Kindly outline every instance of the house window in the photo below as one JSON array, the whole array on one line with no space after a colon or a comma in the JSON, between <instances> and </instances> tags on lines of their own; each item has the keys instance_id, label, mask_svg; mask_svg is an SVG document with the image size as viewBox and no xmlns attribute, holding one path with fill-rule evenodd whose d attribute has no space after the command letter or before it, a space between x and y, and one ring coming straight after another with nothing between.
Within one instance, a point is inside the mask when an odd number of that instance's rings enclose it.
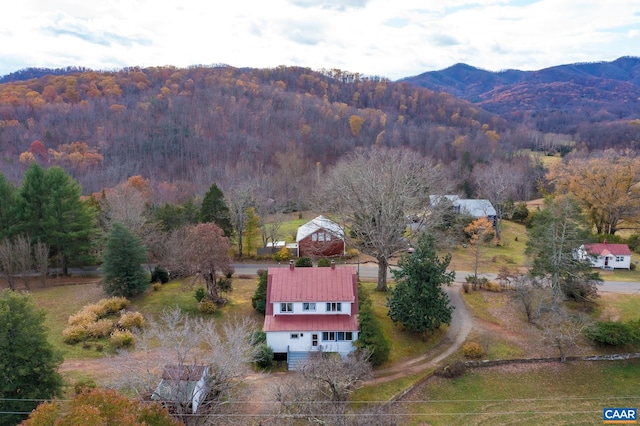
<instances>
[{"instance_id":1,"label":"house window","mask_svg":"<svg viewBox=\"0 0 640 426\"><path fill-rule=\"evenodd\" d=\"M325 341L352 341L353 339L353 332L323 332L322 335L322 340Z\"/></svg>"},{"instance_id":2,"label":"house window","mask_svg":"<svg viewBox=\"0 0 640 426\"><path fill-rule=\"evenodd\" d=\"M624 261L624 257L622 256L616 256L616 262L620 262Z\"/></svg>"},{"instance_id":3,"label":"house window","mask_svg":"<svg viewBox=\"0 0 640 426\"><path fill-rule=\"evenodd\" d=\"M326 311L329 312L341 312L341 302L328 302L326 305Z\"/></svg>"},{"instance_id":4,"label":"house window","mask_svg":"<svg viewBox=\"0 0 640 426\"><path fill-rule=\"evenodd\" d=\"M293 312L293 303L289 302L285 303L280 303L281 307L280 311L284 313L287 312Z\"/></svg>"},{"instance_id":5,"label":"house window","mask_svg":"<svg viewBox=\"0 0 640 426\"><path fill-rule=\"evenodd\" d=\"M322 340L325 341L335 341L336 336L336 332L323 332L322 335Z\"/></svg>"},{"instance_id":6,"label":"house window","mask_svg":"<svg viewBox=\"0 0 640 426\"><path fill-rule=\"evenodd\" d=\"M331 235L330 233L326 233L325 236L325 240L327 241L331 241Z\"/></svg>"},{"instance_id":7,"label":"house window","mask_svg":"<svg viewBox=\"0 0 640 426\"><path fill-rule=\"evenodd\" d=\"M323 232L319 232L318 235L318 241L325 241L325 233Z\"/></svg>"},{"instance_id":8,"label":"house window","mask_svg":"<svg viewBox=\"0 0 640 426\"><path fill-rule=\"evenodd\" d=\"M298 339L299 336L298 333L291 333L290 338L293 339Z\"/></svg>"},{"instance_id":9,"label":"house window","mask_svg":"<svg viewBox=\"0 0 640 426\"><path fill-rule=\"evenodd\" d=\"M317 241L318 239L318 234L314 233L313 235L312 233L312 241Z\"/></svg>"},{"instance_id":10,"label":"house window","mask_svg":"<svg viewBox=\"0 0 640 426\"><path fill-rule=\"evenodd\" d=\"M337 332L336 335L336 340L339 341L349 341L353 340L352 333L353 332Z\"/></svg>"},{"instance_id":11,"label":"house window","mask_svg":"<svg viewBox=\"0 0 640 426\"><path fill-rule=\"evenodd\" d=\"M314 302L304 302L303 305L303 311L315 311L316 309L316 303Z\"/></svg>"}]
</instances>

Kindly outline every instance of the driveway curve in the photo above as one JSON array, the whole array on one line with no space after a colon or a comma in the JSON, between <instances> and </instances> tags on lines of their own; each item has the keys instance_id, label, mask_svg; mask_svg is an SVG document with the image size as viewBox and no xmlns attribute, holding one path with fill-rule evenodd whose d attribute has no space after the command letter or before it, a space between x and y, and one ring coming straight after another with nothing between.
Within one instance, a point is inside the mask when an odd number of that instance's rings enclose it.
<instances>
[{"instance_id":1,"label":"driveway curve","mask_svg":"<svg viewBox=\"0 0 640 426\"><path fill-rule=\"evenodd\" d=\"M459 349L465 341L473 327L473 319L461 294L461 283L453 283L452 285L445 288L454 309L451 323L444 339L433 349L420 356L388 368L375 371L373 379L367 382L367 384L376 384L385 382L404 377L431 368L435 367L444 359Z\"/></svg>"}]
</instances>

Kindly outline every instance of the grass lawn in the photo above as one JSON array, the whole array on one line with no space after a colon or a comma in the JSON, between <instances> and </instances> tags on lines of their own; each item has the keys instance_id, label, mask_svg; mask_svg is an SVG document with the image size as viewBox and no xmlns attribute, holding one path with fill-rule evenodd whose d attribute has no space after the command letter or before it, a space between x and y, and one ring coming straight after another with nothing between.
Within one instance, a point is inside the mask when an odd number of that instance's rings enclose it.
<instances>
[{"instance_id":1,"label":"grass lawn","mask_svg":"<svg viewBox=\"0 0 640 426\"><path fill-rule=\"evenodd\" d=\"M426 424L435 425L502 425L506 424L533 425L551 424L564 425L601 424L603 407L638 407L638 378L640 374L640 361L605 363L587 363L545 364L486 369L475 369L456 379L434 378L397 408L404 414L403 424L412 425Z\"/></svg>"},{"instance_id":2,"label":"grass lawn","mask_svg":"<svg viewBox=\"0 0 640 426\"><path fill-rule=\"evenodd\" d=\"M444 326L432 336L428 336L424 339L419 335L404 331L400 325L395 325L387 315L388 309L386 305L388 293L384 293L375 291L376 283L370 282L365 282L361 284L369 293L374 310L375 315L382 327L384 335L388 338L391 343L391 349L389 359L386 363L378 368L383 369L390 366L422 355L436 346L446 334L448 327Z\"/></svg>"},{"instance_id":3,"label":"grass lawn","mask_svg":"<svg viewBox=\"0 0 640 426\"><path fill-rule=\"evenodd\" d=\"M605 321L611 320L614 321L627 321L640 320L640 295L634 294L626 294L602 293L597 302L598 306L593 314L594 320Z\"/></svg>"},{"instance_id":4,"label":"grass lawn","mask_svg":"<svg viewBox=\"0 0 640 426\"><path fill-rule=\"evenodd\" d=\"M63 342L62 332L67 326L69 316L79 311L85 306L96 302L103 298L107 297L98 281L94 279L82 284L40 288L34 288L32 292L36 306L47 312L45 324L49 331L49 340L55 348L61 351L66 359L85 359L98 358L110 353L110 346L107 339L91 342L103 344L106 349L102 352L91 350L83 349L81 343L70 345ZM129 310L138 310L147 318L154 318L164 310L177 306L182 310L192 315L201 315L197 310L194 294L196 286L188 280L176 280L162 286L160 291L147 290L143 295L133 298ZM257 279L243 279L234 279L232 292L224 295L228 300L227 304L212 315L216 318L239 316L248 316L256 321L257 326L261 326L263 317L253 310L251 306L251 297L254 293L257 285Z\"/></svg>"},{"instance_id":5,"label":"grass lawn","mask_svg":"<svg viewBox=\"0 0 640 426\"><path fill-rule=\"evenodd\" d=\"M502 226L502 241L500 247L493 243L482 245L478 248L479 252L478 273L497 273L502 267L506 267L511 270L515 270L527 264L527 258L524 253L526 245L528 239L524 225L519 224L507 221L503 221ZM453 270L473 272L475 268L475 263L476 247L470 245L466 247L458 246L451 251L452 259L449 268Z\"/></svg>"},{"instance_id":6,"label":"grass lawn","mask_svg":"<svg viewBox=\"0 0 640 426\"><path fill-rule=\"evenodd\" d=\"M65 358L98 358L104 356L104 353L82 349L82 344L68 345L63 342L62 332L68 325L69 316L79 311L83 306L94 303L105 297L100 281L92 279L83 284L69 285L42 288L34 287L31 292L36 306L46 312L45 325L49 331L49 342L58 350L62 352Z\"/></svg>"}]
</instances>

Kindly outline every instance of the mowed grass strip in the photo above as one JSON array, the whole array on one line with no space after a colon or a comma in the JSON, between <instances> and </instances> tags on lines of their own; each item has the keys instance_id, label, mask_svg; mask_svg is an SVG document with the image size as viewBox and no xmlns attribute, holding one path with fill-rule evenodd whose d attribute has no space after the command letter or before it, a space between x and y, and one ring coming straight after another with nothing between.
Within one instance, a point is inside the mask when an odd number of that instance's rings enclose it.
<instances>
[{"instance_id":1,"label":"mowed grass strip","mask_svg":"<svg viewBox=\"0 0 640 426\"><path fill-rule=\"evenodd\" d=\"M456 379L433 378L423 387L396 406L396 411L403 415L407 425L429 424L434 426L441 425L505 425L509 424L528 425L582 425L601 424L603 407L637 407L640 400L638 393L638 378L640 374L640 360L620 362L601 362L549 363L535 365L509 366L487 369L475 369Z\"/></svg>"}]
</instances>

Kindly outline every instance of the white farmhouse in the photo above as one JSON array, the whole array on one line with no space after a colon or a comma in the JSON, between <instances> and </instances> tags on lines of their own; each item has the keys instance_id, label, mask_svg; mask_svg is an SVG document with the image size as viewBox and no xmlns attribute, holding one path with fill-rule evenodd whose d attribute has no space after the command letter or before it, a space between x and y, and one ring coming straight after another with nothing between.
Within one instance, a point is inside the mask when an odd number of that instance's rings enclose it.
<instances>
[{"instance_id":1,"label":"white farmhouse","mask_svg":"<svg viewBox=\"0 0 640 426\"><path fill-rule=\"evenodd\" d=\"M605 269L630 269L631 259L631 252L627 244L611 244L605 241L604 243L584 244L577 249L577 258L581 260L589 260L594 267Z\"/></svg>"},{"instance_id":2,"label":"white farmhouse","mask_svg":"<svg viewBox=\"0 0 640 426\"><path fill-rule=\"evenodd\" d=\"M359 329L358 314L357 274L355 267L336 267L334 262L330 268L314 267L295 267L292 261L288 268L268 268L266 316L263 329L267 337L267 343L273 350L275 359L287 360L289 369L295 369L296 363L307 359L309 353L314 351L333 352L346 356L355 349L353 342L357 341Z\"/></svg>"}]
</instances>

